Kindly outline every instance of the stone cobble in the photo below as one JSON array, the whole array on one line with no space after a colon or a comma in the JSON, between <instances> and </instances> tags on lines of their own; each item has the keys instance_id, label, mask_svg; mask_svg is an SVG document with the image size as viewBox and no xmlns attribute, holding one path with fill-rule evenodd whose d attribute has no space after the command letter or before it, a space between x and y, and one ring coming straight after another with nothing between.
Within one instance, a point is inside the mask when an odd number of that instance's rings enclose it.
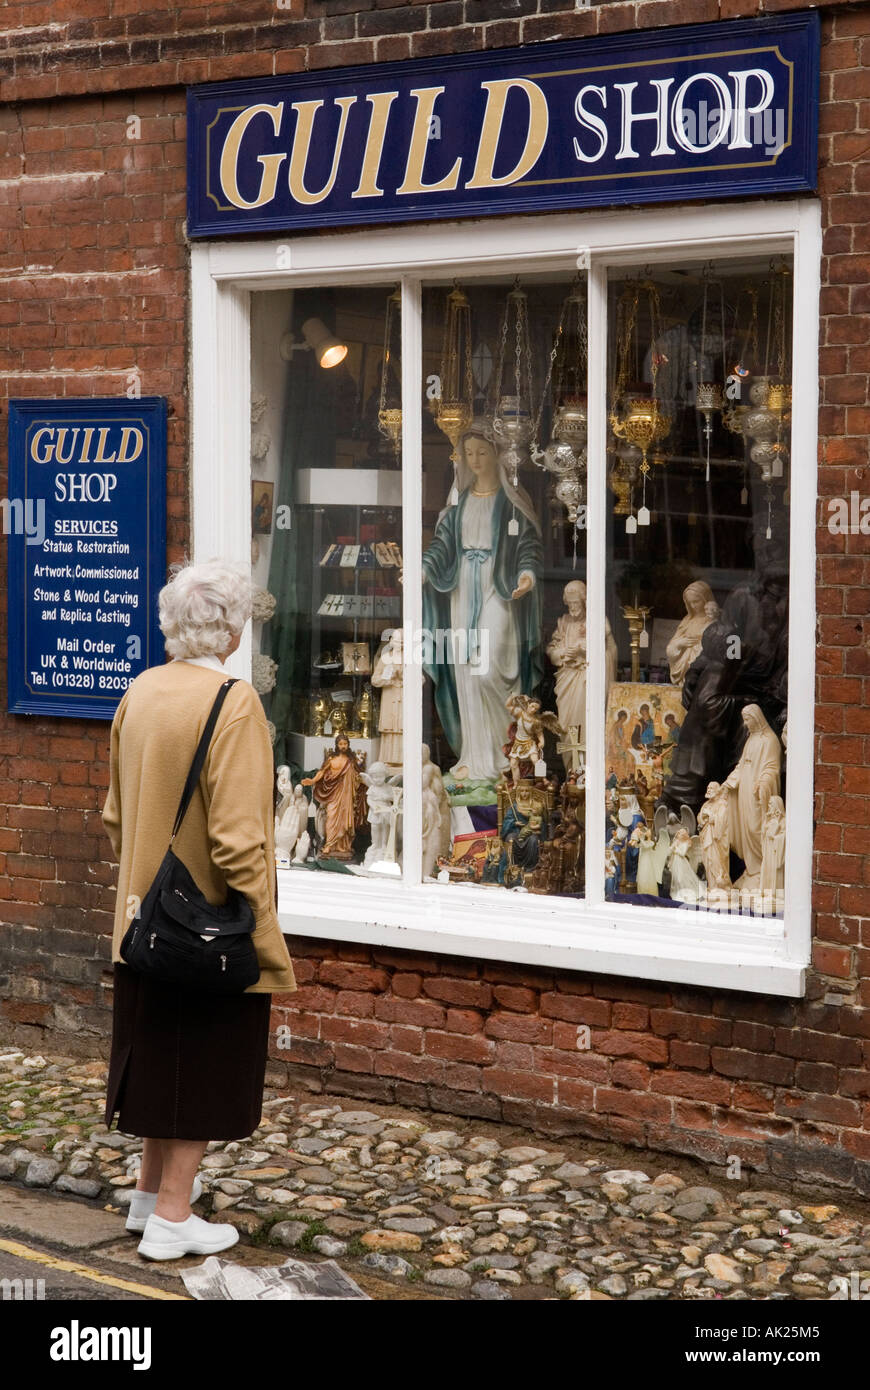
<instances>
[{"instance_id":1,"label":"stone cobble","mask_svg":"<svg viewBox=\"0 0 870 1390\"><path fill-rule=\"evenodd\" d=\"M831 1202L805 1202L785 1192L693 1182L650 1161L621 1167L577 1140L560 1149L507 1129L500 1143L497 1126L457 1119L452 1128L433 1128L432 1117L394 1106L365 1109L335 1096L300 1101L266 1089L261 1125L247 1141L211 1142L200 1167L204 1190L198 1209L206 1216L236 1224L244 1240L340 1261L352 1273L356 1264L398 1282L414 1281L463 1299L724 1300L814 1300L870 1294L870 1211L847 1213ZM142 1140L107 1130L103 1122L106 1064L32 1056L10 1049L0 1053L0 1178L124 1209L137 1180Z\"/></svg>"}]
</instances>

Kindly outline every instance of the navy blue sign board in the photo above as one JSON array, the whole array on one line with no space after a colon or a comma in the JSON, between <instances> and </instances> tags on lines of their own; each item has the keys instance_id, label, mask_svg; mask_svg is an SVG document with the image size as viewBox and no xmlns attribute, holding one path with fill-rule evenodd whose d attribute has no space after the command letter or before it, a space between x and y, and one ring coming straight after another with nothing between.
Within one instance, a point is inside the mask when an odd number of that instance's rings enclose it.
<instances>
[{"instance_id":1,"label":"navy blue sign board","mask_svg":"<svg viewBox=\"0 0 870 1390\"><path fill-rule=\"evenodd\" d=\"M660 29L513 49L195 87L188 92L188 235L198 237L358 224L813 190L816 184L820 17L812 10L759 19Z\"/></svg>"},{"instance_id":2,"label":"navy blue sign board","mask_svg":"<svg viewBox=\"0 0 870 1390\"><path fill-rule=\"evenodd\" d=\"M158 627L157 592L165 581L166 400L156 397L128 400L111 398L10 400L9 407L8 590L8 711L110 719L129 684L141 671L164 660L163 639Z\"/></svg>"}]
</instances>

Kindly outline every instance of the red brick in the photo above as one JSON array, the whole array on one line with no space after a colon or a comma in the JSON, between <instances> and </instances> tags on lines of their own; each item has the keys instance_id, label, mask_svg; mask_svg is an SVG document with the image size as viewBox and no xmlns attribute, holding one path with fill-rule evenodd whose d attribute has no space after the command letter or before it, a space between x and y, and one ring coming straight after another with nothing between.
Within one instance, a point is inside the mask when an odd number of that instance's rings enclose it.
<instances>
[{"instance_id":1,"label":"red brick","mask_svg":"<svg viewBox=\"0 0 870 1390\"><path fill-rule=\"evenodd\" d=\"M600 1113L621 1115L639 1119L665 1121L671 1117L671 1102L663 1097L650 1094L640 1094L599 1087L595 1091L595 1110Z\"/></svg>"},{"instance_id":2,"label":"red brick","mask_svg":"<svg viewBox=\"0 0 870 1390\"><path fill-rule=\"evenodd\" d=\"M447 1060L483 1064L492 1058L495 1047L494 1042L479 1035L469 1036L452 1033L441 1033L428 1029L425 1034L424 1049L426 1053Z\"/></svg>"},{"instance_id":3,"label":"red brick","mask_svg":"<svg viewBox=\"0 0 870 1390\"><path fill-rule=\"evenodd\" d=\"M392 978L390 986L395 995L405 998L416 998L421 994L422 976L416 972L406 973L396 972Z\"/></svg>"},{"instance_id":4,"label":"red brick","mask_svg":"<svg viewBox=\"0 0 870 1390\"><path fill-rule=\"evenodd\" d=\"M460 1009L447 1009L445 1026L447 1031L462 1034L475 1034L482 1031L485 1020L484 1015L474 1010Z\"/></svg>"},{"instance_id":5,"label":"red brick","mask_svg":"<svg viewBox=\"0 0 870 1390\"><path fill-rule=\"evenodd\" d=\"M386 971L357 963L326 960L320 967L319 976L321 983L335 985L343 989L385 992L389 986L389 977Z\"/></svg>"},{"instance_id":6,"label":"red brick","mask_svg":"<svg viewBox=\"0 0 870 1390\"><path fill-rule=\"evenodd\" d=\"M543 993L541 997L541 1013L546 1016L570 1022L608 1027L611 1019L611 1006L609 1002L584 995L578 996L571 996L558 993Z\"/></svg>"},{"instance_id":7,"label":"red brick","mask_svg":"<svg viewBox=\"0 0 870 1390\"><path fill-rule=\"evenodd\" d=\"M668 1058L668 1044L662 1039L653 1037L648 1034L620 1031L601 1032L594 1030L592 1036L592 1050L604 1055L634 1057L642 1061L654 1063L665 1063Z\"/></svg>"},{"instance_id":8,"label":"red brick","mask_svg":"<svg viewBox=\"0 0 870 1390\"><path fill-rule=\"evenodd\" d=\"M488 1009L492 1001L492 987L487 983L477 980L466 980L444 977L430 978L423 981L423 994L450 1004Z\"/></svg>"},{"instance_id":9,"label":"red brick","mask_svg":"<svg viewBox=\"0 0 870 1390\"><path fill-rule=\"evenodd\" d=\"M492 1091L502 1097L533 1100L553 1104L555 1099L555 1081L553 1077L540 1076L534 1073L518 1071L497 1067L489 1067L483 1074L483 1086L486 1091Z\"/></svg>"}]
</instances>

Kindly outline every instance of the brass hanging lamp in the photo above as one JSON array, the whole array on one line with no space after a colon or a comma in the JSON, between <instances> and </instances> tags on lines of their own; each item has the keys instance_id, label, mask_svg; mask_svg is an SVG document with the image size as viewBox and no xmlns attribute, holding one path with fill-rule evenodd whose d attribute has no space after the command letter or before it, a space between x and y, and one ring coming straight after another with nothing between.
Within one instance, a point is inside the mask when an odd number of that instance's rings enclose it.
<instances>
[{"instance_id":1,"label":"brass hanging lamp","mask_svg":"<svg viewBox=\"0 0 870 1390\"><path fill-rule=\"evenodd\" d=\"M648 454L651 448L665 438L671 429L672 417L659 400L657 389L658 370L663 359L660 344L660 299L658 289L650 279L627 282L617 305L617 339L616 375L611 395L612 406L609 418L612 433L628 447L616 450L618 462L614 465L609 484L619 500L620 514L628 491L627 534L635 534L638 525L650 525L650 512L646 505L646 482L650 469ZM641 394L633 382L630 387L629 370L632 357L636 366L639 355L638 316L642 296L646 301L650 332L650 361L651 391L649 395ZM639 475L642 480L643 492L641 507L634 516L634 490Z\"/></svg>"},{"instance_id":2,"label":"brass hanging lamp","mask_svg":"<svg viewBox=\"0 0 870 1390\"><path fill-rule=\"evenodd\" d=\"M452 447L451 460L455 465L458 461L458 441L472 423L474 391L472 369L471 309L467 295L455 281L453 287L447 297L439 378L440 393L433 407L433 416L438 427L448 438Z\"/></svg>"},{"instance_id":3,"label":"brass hanging lamp","mask_svg":"<svg viewBox=\"0 0 870 1390\"><path fill-rule=\"evenodd\" d=\"M394 341L398 339L401 329L401 292L399 287L388 297L385 314L384 346L381 373L378 419L378 428L382 435L391 441L397 461L401 459L402 415L401 406L388 405L388 392ZM400 356L397 350L396 357Z\"/></svg>"}]
</instances>

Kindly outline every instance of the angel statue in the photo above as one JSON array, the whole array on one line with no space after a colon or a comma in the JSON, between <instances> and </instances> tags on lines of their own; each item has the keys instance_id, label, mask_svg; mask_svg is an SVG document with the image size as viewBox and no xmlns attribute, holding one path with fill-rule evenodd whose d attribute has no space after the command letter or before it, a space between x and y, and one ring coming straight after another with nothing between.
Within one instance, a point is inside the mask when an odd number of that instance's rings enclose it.
<instances>
[{"instance_id":1,"label":"angel statue","mask_svg":"<svg viewBox=\"0 0 870 1390\"><path fill-rule=\"evenodd\" d=\"M544 730L548 729L559 736L563 731L556 715L550 712L541 712L541 702L535 697L519 694L508 696L505 706L513 718L508 730L508 742L502 746L509 762L513 786L517 785L522 774L522 764L530 764L528 775L537 776L537 764L543 760L544 744Z\"/></svg>"},{"instance_id":2,"label":"angel statue","mask_svg":"<svg viewBox=\"0 0 870 1390\"><path fill-rule=\"evenodd\" d=\"M398 867L396 861L396 823L401 805L401 774L388 775L389 769L384 762L374 762L368 772L361 772L360 776L367 788L368 819L371 829L371 844L365 853L364 862L365 867L389 867L388 871L395 872Z\"/></svg>"},{"instance_id":3,"label":"angel statue","mask_svg":"<svg viewBox=\"0 0 870 1390\"><path fill-rule=\"evenodd\" d=\"M702 886L696 871L697 863L697 846L685 825L680 825L672 841L668 862L671 877L670 896L674 900L684 902L697 902L702 895Z\"/></svg>"}]
</instances>

